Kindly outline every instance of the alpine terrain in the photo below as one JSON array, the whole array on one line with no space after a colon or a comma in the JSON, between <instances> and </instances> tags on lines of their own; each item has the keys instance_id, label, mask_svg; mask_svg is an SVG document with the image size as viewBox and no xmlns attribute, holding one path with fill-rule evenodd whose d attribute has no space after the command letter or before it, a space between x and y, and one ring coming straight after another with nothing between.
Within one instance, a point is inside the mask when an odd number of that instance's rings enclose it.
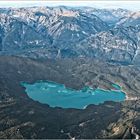
<instances>
[{"instance_id":1,"label":"alpine terrain","mask_svg":"<svg viewBox=\"0 0 140 140\"><path fill-rule=\"evenodd\" d=\"M88 139L140 139L140 11L132 11L124 9L99 9L91 7L68 7L64 6L48 7L37 7L7 8L0 8L0 139ZM97 90L102 89L102 92L109 91L120 91L125 94L125 100L120 102L110 101L106 101L97 105L93 104L87 105L82 109L72 108L52 107L48 104L34 100L28 96L26 88L22 86L22 82L33 84L38 81L52 81L64 85L69 89L80 90L85 87L89 87L93 90ZM122 89L116 89L112 84L116 84ZM71 99L71 104L74 102Z\"/></svg>"}]
</instances>

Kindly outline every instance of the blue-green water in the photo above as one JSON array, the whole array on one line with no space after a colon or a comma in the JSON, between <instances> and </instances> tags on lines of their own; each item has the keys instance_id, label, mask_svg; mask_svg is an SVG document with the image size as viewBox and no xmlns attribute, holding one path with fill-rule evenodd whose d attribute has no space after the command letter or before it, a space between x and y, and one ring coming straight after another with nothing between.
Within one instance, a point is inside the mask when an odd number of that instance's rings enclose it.
<instances>
[{"instance_id":1,"label":"blue-green water","mask_svg":"<svg viewBox=\"0 0 140 140\"><path fill-rule=\"evenodd\" d=\"M89 87L84 87L83 89L79 90L75 90L67 88L64 85L48 81L41 81L33 84L29 84L24 82L22 82L22 85L26 88L26 92L30 98L31 98L36 101L40 101L38 102L43 103L49 104L52 107L72 108L74 108L82 109L90 104L94 104L97 105L106 101L117 101L115 102L124 101L125 99L125 95L121 90L121 89L112 90L108 90L98 89L95 90Z\"/></svg>"},{"instance_id":2,"label":"blue-green water","mask_svg":"<svg viewBox=\"0 0 140 140\"><path fill-rule=\"evenodd\" d=\"M121 87L120 86L116 84L112 84L113 87L117 90L121 90Z\"/></svg>"}]
</instances>

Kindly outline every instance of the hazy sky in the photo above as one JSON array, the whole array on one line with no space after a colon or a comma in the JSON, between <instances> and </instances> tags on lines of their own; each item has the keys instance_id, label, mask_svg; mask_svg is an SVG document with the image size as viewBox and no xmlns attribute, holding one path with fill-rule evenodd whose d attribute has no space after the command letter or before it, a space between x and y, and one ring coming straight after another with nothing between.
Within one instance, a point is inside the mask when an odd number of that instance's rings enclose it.
<instances>
[{"instance_id":1,"label":"hazy sky","mask_svg":"<svg viewBox=\"0 0 140 140\"><path fill-rule=\"evenodd\" d=\"M32 0L24 1L26 0L22 1L16 0L18 1L12 1L7 0L3 1L0 1L0 7L24 7L41 6L57 6L61 5L68 6L88 6L98 8L110 8L112 9L121 8L133 10L139 10L140 12L140 1L133 1L135 0L131 1L113 0L107 0L107 1L105 0L101 1L97 0L91 1L80 1L74 0L56 1L50 0L52 1L42 1L40 0L36 1L38 0L30 1Z\"/></svg>"}]
</instances>

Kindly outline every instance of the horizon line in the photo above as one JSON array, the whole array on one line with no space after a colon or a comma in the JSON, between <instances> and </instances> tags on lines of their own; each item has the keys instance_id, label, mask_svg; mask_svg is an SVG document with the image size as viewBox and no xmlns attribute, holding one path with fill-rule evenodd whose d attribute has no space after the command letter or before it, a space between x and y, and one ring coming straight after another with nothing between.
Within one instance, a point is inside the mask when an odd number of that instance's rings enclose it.
<instances>
[{"instance_id":1,"label":"horizon line","mask_svg":"<svg viewBox=\"0 0 140 140\"><path fill-rule=\"evenodd\" d=\"M14 1L7 0L3 1L0 1L0 8L15 8L38 7L46 7L44 6L53 7L63 6L70 7L88 7L102 9L125 9L133 11L137 11L140 10L140 1L135 1L135 2L131 0L131 1L112 0L114 1L107 0L101 0L103 1L97 0L92 1L90 0L79 0L81 1L75 0L76 1L72 0L68 1L58 0L52 1L54 0L49 1L43 0L36 1L38 0L27 0L29 1L24 0L20 0Z\"/></svg>"}]
</instances>

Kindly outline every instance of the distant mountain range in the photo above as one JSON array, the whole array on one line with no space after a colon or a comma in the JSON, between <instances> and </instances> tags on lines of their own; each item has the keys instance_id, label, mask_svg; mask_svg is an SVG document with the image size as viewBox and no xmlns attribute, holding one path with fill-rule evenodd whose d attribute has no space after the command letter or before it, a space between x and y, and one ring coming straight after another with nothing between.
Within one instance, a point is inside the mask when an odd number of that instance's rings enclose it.
<instances>
[{"instance_id":1,"label":"distant mountain range","mask_svg":"<svg viewBox=\"0 0 140 140\"><path fill-rule=\"evenodd\" d=\"M61 6L59 7L43 7L21 8L0 8L0 54L17 55L26 57L39 58L60 58L83 57L103 59L110 62L115 62L123 64L139 64L140 60L140 42L139 44L140 36L140 12L135 12L129 11L125 9L97 9L88 7L84 7L74 8Z\"/></svg>"},{"instance_id":2,"label":"distant mountain range","mask_svg":"<svg viewBox=\"0 0 140 140\"><path fill-rule=\"evenodd\" d=\"M59 7L43 7L21 8L1 8L0 11L0 139L88 139L140 139L140 16L139 12L134 12L123 9L98 9L87 7L67 7L61 6ZM126 97L125 101L119 102L107 101L98 105L91 104L83 109L69 108L65 109L60 107L51 107L46 103L41 103L31 98L26 94L27 90L21 84L24 82L31 84L39 82L50 81L62 84L66 87L73 90L73 92L77 94L76 90L83 91L84 87L90 88L95 90L103 89L101 93L107 90L114 93L115 97L115 90L125 93ZM48 87L39 86L39 88L47 91ZM116 84L121 88L117 89L112 85ZM69 95L64 95L66 98L65 103L69 97ZM83 100L88 96L82 96ZM73 100L71 97L71 104L73 104ZM61 91L55 88L59 93ZM54 98L53 94L50 98ZM106 98L106 96L101 97Z\"/></svg>"}]
</instances>

